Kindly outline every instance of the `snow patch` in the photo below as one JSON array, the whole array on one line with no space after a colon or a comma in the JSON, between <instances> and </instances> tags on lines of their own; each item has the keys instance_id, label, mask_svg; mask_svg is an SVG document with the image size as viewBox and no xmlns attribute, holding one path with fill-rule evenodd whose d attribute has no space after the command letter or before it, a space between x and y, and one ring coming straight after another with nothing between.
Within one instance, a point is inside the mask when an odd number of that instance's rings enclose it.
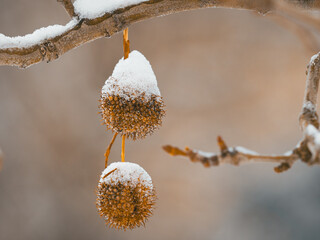
<instances>
[{"instance_id":1,"label":"snow patch","mask_svg":"<svg viewBox=\"0 0 320 240\"><path fill-rule=\"evenodd\" d=\"M293 151L291 150L286 152L282 155L287 156L291 156L293 153Z\"/></svg>"},{"instance_id":2,"label":"snow patch","mask_svg":"<svg viewBox=\"0 0 320 240\"><path fill-rule=\"evenodd\" d=\"M253 151L240 146L236 147L235 146L235 150L241 153L251 155L259 155L258 153Z\"/></svg>"},{"instance_id":3,"label":"snow patch","mask_svg":"<svg viewBox=\"0 0 320 240\"><path fill-rule=\"evenodd\" d=\"M309 149L312 154L313 158L316 156L320 149L320 132L312 125L308 125L305 131L305 134L313 138L314 139L313 143L309 142L308 143L307 145Z\"/></svg>"},{"instance_id":4,"label":"snow patch","mask_svg":"<svg viewBox=\"0 0 320 240\"><path fill-rule=\"evenodd\" d=\"M206 152L198 150L195 150L193 151L200 155L207 158L211 158L218 155L215 154L210 152Z\"/></svg>"},{"instance_id":5,"label":"snow patch","mask_svg":"<svg viewBox=\"0 0 320 240\"><path fill-rule=\"evenodd\" d=\"M139 182L145 186L151 189L153 188L152 180L149 174L141 167L137 164L128 162L116 162L111 164L102 172L100 179L100 183L102 183L111 184L113 180L113 182L119 182L125 185L129 183L130 181L130 186L135 187ZM112 173L105 177L110 171ZM117 169L113 172L114 169Z\"/></svg>"},{"instance_id":6,"label":"snow patch","mask_svg":"<svg viewBox=\"0 0 320 240\"><path fill-rule=\"evenodd\" d=\"M74 5L75 13L81 18L85 18L92 19L103 16L106 12L107 13L111 12L117 9L123 8L143 2L147 2L149 0L75 0Z\"/></svg>"},{"instance_id":7,"label":"snow patch","mask_svg":"<svg viewBox=\"0 0 320 240\"><path fill-rule=\"evenodd\" d=\"M129 100L144 93L146 98L150 98L152 94L153 95L161 96L157 83L156 77L149 62L140 52L136 51L132 51L127 59L122 58L115 67L111 77L106 80L105 84L102 89L102 96L113 95L117 95L126 99Z\"/></svg>"},{"instance_id":8,"label":"snow patch","mask_svg":"<svg viewBox=\"0 0 320 240\"><path fill-rule=\"evenodd\" d=\"M313 125L309 124L306 129L305 131L306 135L308 135L314 138L314 141L315 145L319 146L320 148L320 133Z\"/></svg>"},{"instance_id":9,"label":"snow patch","mask_svg":"<svg viewBox=\"0 0 320 240\"><path fill-rule=\"evenodd\" d=\"M13 48L25 48L33 46L43 42L51 38L53 38L73 28L78 22L79 21L74 18L68 23L65 26L61 25L54 25L46 27L45 27L35 30L32 34L28 34L24 36L10 37L4 35L0 33L0 48L2 49Z\"/></svg>"},{"instance_id":10,"label":"snow patch","mask_svg":"<svg viewBox=\"0 0 320 240\"><path fill-rule=\"evenodd\" d=\"M307 109L311 111L315 111L315 107L313 103L310 101L308 101L303 104L303 109Z\"/></svg>"},{"instance_id":11,"label":"snow patch","mask_svg":"<svg viewBox=\"0 0 320 240\"><path fill-rule=\"evenodd\" d=\"M315 65L317 61L317 58L319 62L320 53L316 53L318 54L313 55L310 60L310 65Z\"/></svg>"}]
</instances>

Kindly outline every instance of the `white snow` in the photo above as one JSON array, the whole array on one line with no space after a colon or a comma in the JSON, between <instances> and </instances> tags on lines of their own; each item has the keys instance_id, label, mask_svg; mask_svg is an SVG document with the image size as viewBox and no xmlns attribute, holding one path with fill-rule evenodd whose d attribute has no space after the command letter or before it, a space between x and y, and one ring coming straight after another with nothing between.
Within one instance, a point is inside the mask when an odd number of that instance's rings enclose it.
<instances>
[{"instance_id":1,"label":"white snow","mask_svg":"<svg viewBox=\"0 0 320 240\"><path fill-rule=\"evenodd\" d=\"M92 19L103 16L105 13L114 11L114 10L118 9L148 1L149 0L75 0L74 5L75 13L81 18L85 18Z\"/></svg>"},{"instance_id":2,"label":"white snow","mask_svg":"<svg viewBox=\"0 0 320 240\"><path fill-rule=\"evenodd\" d=\"M128 100L138 96L144 93L146 98L148 98L153 94L159 96L161 95L158 87L156 77L149 62L140 52L136 51L132 51L127 59L122 58L115 67L111 77L106 80L105 84L102 89L102 95L104 96L109 94L112 95L118 95ZM131 95L129 96L123 92L127 92Z\"/></svg>"},{"instance_id":3,"label":"white snow","mask_svg":"<svg viewBox=\"0 0 320 240\"><path fill-rule=\"evenodd\" d=\"M31 34L28 34L24 36L10 37L4 35L0 33L0 48L2 49L13 48L26 48L43 42L47 40L48 39L53 38L69 30L75 26L78 22L79 21L74 18L68 23L65 26L61 25L54 25L46 27L41 28L36 30Z\"/></svg>"},{"instance_id":4,"label":"white snow","mask_svg":"<svg viewBox=\"0 0 320 240\"><path fill-rule=\"evenodd\" d=\"M293 151L291 150L286 152L282 155L287 156L291 156L293 153Z\"/></svg>"},{"instance_id":5,"label":"white snow","mask_svg":"<svg viewBox=\"0 0 320 240\"><path fill-rule=\"evenodd\" d=\"M316 146L317 145L319 148L320 146L320 134L319 130L316 129L313 125L309 124L306 129L305 131L306 135L310 136L314 138L314 142Z\"/></svg>"},{"instance_id":6,"label":"white snow","mask_svg":"<svg viewBox=\"0 0 320 240\"><path fill-rule=\"evenodd\" d=\"M137 164L128 162L117 162L110 164L102 173L100 179L100 183L105 183L110 185L111 181L116 182L120 182L123 184L127 184L129 181L131 186L135 187L139 182L145 186L151 189L153 188L153 186L151 178L147 172L141 167ZM117 169L106 177L105 176L109 173L114 170L115 169Z\"/></svg>"},{"instance_id":7,"label":"white snow","mask_svg":"<svg viewBox=\"0 0 320 240\"><path fill-rule=\"evenodd\" d=\"M303 106L304 109L307 109L311 111L315 111L315 107L313 103L310 101L308 101L304 103Z\"/></svg>"},{"instance_id":8,"label":"white snow","mask_svg":"<svg viewBox=\"0 0 320 240\"><path fill-rule=\"evenodd\" d=\"M235 150L243 154L254 155L258 155L258 153L253 151L240 146L233 148L229 148L228 150L229 152L233 152ZM216 154L214 153L201 151L199 150L195 150L193 151L200 155L204 157L210 158L214 156L216 156Z\"/></svg>"},{"instance_id":9,"label":"white snow","mask_svg":"<svg viewBox=\"0 0 320 240\"><path fill-rule=\"evenodd\" d=\"M320 134L319 130L318 130L312 125L308 125L305 131L305 134L310 137L313 138L314 141L308 142L308 144L307 144L309 149L312 154L313 157L315 157L319 151L320 149Z\"/></svg>"},{"instance_id":10,"label":"white snow","mask_svg":"<svg viewBox=\"0 0 320 240\"><path fill-rule=\"evenodd\" d=\"M200 155L207 158L211 158L217 155L215 154L210 152L206 152L199 150L195 150L193 151Z\"/></svg>"},{"instance_id":11,"label":"white snow","mask_svg":"<svg viewBox=\"0 0 320 240\"><path fill-rule=\"evenodd\" d=\"M236 146L238 147L235 147L235 150L241 153L251 155L259 155L258 153L253 151L240 146Z\"/></svg>"},{"instance_id":12,"label":"white snow","mask_svg":"<svg viewBox=\"0 0 320 240\"><path fill-rule=\"evenodd\" d=\"M310 61L310 65L315 65L315 63L316 59L320 57L320 53L318 53L312 56Z\"/></svg>"}]
</instances>

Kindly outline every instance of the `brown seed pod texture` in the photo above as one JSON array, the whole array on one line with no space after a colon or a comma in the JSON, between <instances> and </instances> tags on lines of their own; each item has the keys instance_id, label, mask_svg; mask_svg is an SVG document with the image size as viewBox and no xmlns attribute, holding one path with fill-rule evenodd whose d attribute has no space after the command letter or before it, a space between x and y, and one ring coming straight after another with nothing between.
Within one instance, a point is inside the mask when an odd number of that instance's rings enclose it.
<instances>
[{"instance_id":1,"label":"brown seed pod texture","mask_svg":"<svg viewBox=\"0 0 320 240\"><path fill-rule=\"evenodd\" d=\"M111 164L103 173L100 180L97 191L97 200L96 205L100 214L105 220L110 227L123 230L136 228L144 225L149 216L152 214L156 198L156 194L150 177L139 165L133 163L123 162Z\"/></svg>"},{"instance_id":2,"label":"brown seed pod texture","mask_svg":"<svg viewBox=\"0 0 320 240\"><path fill-rule=\"evenodd\" d=\"M162 125L162 119L165 115L164 105L162 97L154 95L147 97L142 93L137 96L123 92L122 96L108 93L102 96L100 102L101 115L108 129L123 135L134 140L143 138L151 134ZM124 95L128 97L123 97Z\"/></svg>"}]
</instances>

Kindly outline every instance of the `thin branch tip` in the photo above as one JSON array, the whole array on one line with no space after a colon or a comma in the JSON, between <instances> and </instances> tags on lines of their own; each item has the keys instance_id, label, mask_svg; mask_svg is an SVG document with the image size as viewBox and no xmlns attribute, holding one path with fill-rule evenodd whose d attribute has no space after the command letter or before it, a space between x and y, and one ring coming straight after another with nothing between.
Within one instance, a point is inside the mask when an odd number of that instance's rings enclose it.
<instances>
[{"instance_id":1,"label":"thin branch tip","mask_svg":"<svg viewBox=\"0 0 320 240\"><path fill-rule=\"evenodd\" d=\"M180 155L183 156L187 156L187 153L184 151L176 147L174 147L170 145L166 145L162 147L164 151L171 155L172 156L176 156Z\"/></svg>"},{"instance_id":2,"label":"thin branch tip","mask_svg":"<svg viewBox=\"0 0 320 240\"><path fill-rule=\"evenodd\" d=\"M244 163L253 162L278 163L280 164L273 169L278 173L283 172L289 169L292 165L298 158L298 156L292 152L292 155L261 155L249 150L242 147L225 148L226 144L224 142L221 137L217 138L224 143L220 154L204 152L202 151L189 149L185 150L180 149L177 147L172 147L171 145L167 145L163 147L166 152L172 156L183 156L189 158L193 162L198 162L202 163L205 167L218 166L221 164L228 164L238 166Z\"/></svg>"},{"instance_id":3,"label":"thin branch tip","mask_svg":"<svg viewBox=\"0 0 320 240\"><path fill-rule=\"evenodd\" d=\"M228 148L225 142L222 138L223 137L219 136L217 138L217 142L221 152L222 152L228 149Z\"/></svg>"}]
</instances>

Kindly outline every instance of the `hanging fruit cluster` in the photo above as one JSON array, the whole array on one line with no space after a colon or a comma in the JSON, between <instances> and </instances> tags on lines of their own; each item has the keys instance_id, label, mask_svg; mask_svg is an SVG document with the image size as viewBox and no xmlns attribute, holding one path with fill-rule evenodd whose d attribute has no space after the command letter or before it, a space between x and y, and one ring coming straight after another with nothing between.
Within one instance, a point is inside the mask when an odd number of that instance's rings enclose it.
<instances>
[{"instance_id":1,"label":"hanging fruit cluster","mask_svg":"<svg viewBox=\"0 0 320 240\"><path fill-rule=\"evenodd\" d=\"M103 87L100 102L101 115L107 128L113 131L114 135L105 153L105 169L101 175L97 190L97 198L96 205L100 214L109 226L114 228L123 230L130 229L144 225L146 220L152 213L156 198L156 193L151 178L146 171L137 164L133 163L125 162L125 139L129 138L133 140L141 139L153 133L162 123L162 119L165 115L164 104L159 89L157 85L157 81L151 66L147 59L139 51L130 51L128 36L128 28L123 33L124 56L115 67L113 73L106 81ZM121 156L122 162L111 163L108 167L108 157L112 146L118 134L122 135L122 147Z\"/></svg>"},{"instance_id":2,"label":"hanging fruit cluster","mask_svg":"<svg viewBox=\"0 0 320 240\"><path fill-rule=\"evenodd\" d=\"M133 51L130 54L128 59L121 59L114 69L112 76L108 78L102 90L102 96L100 102L101 113L107 128L112 130L134 140L143 138L150 134L162 124L162 118L165 114L163 101L158 88L156 78L153 72L150 64L144 56L139 51Z\"/></svg>"}]
</instances>

